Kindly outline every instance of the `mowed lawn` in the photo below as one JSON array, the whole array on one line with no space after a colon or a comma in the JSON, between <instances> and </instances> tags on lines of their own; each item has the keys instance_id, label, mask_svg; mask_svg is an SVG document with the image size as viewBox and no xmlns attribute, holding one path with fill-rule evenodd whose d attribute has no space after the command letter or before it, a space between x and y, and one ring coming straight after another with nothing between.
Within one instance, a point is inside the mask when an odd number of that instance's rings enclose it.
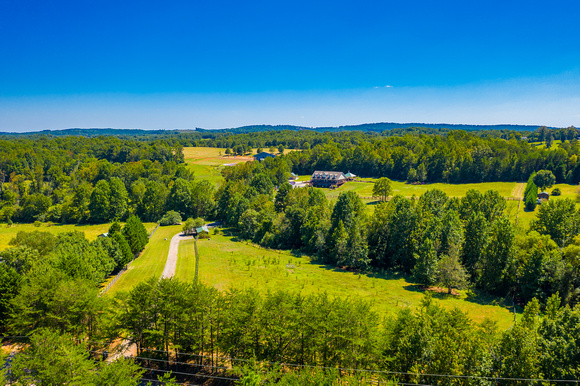
<instances>
[{"instance_id":1,"label":"mowed lawn","mask_svg":"<svg viewBox=\"0 0 580 386\"><path fill-rule=\"evenodd\" d=\"M290 251L280 251L264 249L249 243L236 241L230 236L212 235L210 240L198 240L198 248L200 256L199 278L201 282L223 290L230 288L254 288L264 293L281 289L289 291L298 291L304 295L322 292L341 297L354 296L372 303L374 309L382 315L394 315L400 308L419 306L424 294L422 288L403 277L384 274L361 275L322 264L311 263L309 258L293 256ZM440 293L434 294L438 302L446 308L456 307L467 313L473 320L480 322L487 317L497 322L499 328L505 329L512 325L513 317L508 308L499 305L497 299L462 292L458 297ZM182 280L192 280L195 272L195 257L192 240L181 241L176 272L176 277Z\"/></svg>"},{"instance_id":2,"label":"mowed lawn","mask_svg":"<svg viewBox=\"0 0 580 386\"><path fill-rule=\"evenodd\" d=\"M44 223L40 227L36 227L32 224L15 224L10 226L3 224L0 227L0 250L3 250L9 247L9 243L16 235L19 231L31 232L35 231L48 232L55 234L75 231L84 232L87 239L91 241L96 239L98 235L107 232L111 224L110 223L94 225L80 225L68 224L64 225L58 224L51 224ZM148 232L151 232L157 224L153 223L144 223L145 226Z\"/></svg>"},{"instance_id":3,"label":"mowed lawn","mask_svg":"<svg viewBox=\"0 0 580 386\"><path fill-rule=\"evenodd\" d=\"M483 193L489 190L497 190L502 197L512 197L518 187L516 182L493 182L485 183L457 184L435 183L418 185L408 184L403 181L392 181L393 196L399 194L406 197L419 196L429 190L438 189L444 191L449 197L463 197L469 190L474 189ZM374 182L354 182L349 182L334 190L328 189L324 190L329 198L336 198L341 192L354 191L364 197L372 197ZM375 181L376 179L361 178L360 181Z\"/></svg>"},{"instance_id":4,"label":"mowed lawn","mask_svg":"<svg viewBox=\"0 0 580 386\"><path fill-rule=\"evenodd\" d=\"M182 225L174 225L176 226L159 227L149 241L141 255L132 262L128 269L117 281L110 289L107 294L113 294L119 291L130 290L138 283L151 277L151 276L160 277L164 269L169 249L171 238L182 230Z\"/></svg>"}]
</instances>

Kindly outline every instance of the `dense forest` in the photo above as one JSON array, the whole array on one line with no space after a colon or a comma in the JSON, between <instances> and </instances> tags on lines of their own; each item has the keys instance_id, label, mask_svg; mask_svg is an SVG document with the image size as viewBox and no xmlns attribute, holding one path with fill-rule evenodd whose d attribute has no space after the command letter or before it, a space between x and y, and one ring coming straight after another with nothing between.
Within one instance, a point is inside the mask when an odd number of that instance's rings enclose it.
<instances>
[{"instance_id":1,"label":"dense forest","mask_svg":"<svg viewBox=\"0 0 580 386\"><path fill-rule=\"evenodd\" d=\"M506 201L495 190L482 193L472 190L460 199L433 189L414 199L391 195L388 178L422 182L529 181L523 199L537 192L541 176L553 174L554 182L580 182L578 129L540 129L533 133L501 132L494 133L405 129L400 135L358 132L318 133L306 130L240 134L224 133L182 140L181 135L152 134L152 138L45 136L0 139L0 222L111 223L109 236L89 243L82 233L19 233L0 255L0 331L26 347L13 359L10 380L24 384L75 384L91 373L85 384L138 384L145 370L149 376L195 372L206 377L286 384L306 384L305 379L327 379L330 385L347 376L422 384L521 384L520 377L535 385L538 379L578 380L580 357L577 340L580 317L580 215L571 199L554 200L541 204L529 229L515 228L505 215ZM355 298L331 298L324 294L306 296L282 291L265 294L233 288L223 292L200 284L150 278L129 293L100 297L97 285L133 258L148 241L142 221L158 222L169 211L180 216L219 220L239 237L268 248L289 249L325 263L360 272L396 272L425 287L440 286L449 291L465 288L491 294L526 309L519 321L506 331L499 331L492 322L474 323L461 311L440 309L428 294L417 310L401 309L394 318L376 314L370 305ZM275 146L302 149L282 156L222 168L223 182L215 186L194 176L184 163L183 145L218 146L238 151ZM335 203L328 200L322 190L314 188L295 189L287 182L290 172L309 174L315 169L351 171L364 176L377 177L375 197L381 197L371 216L356 192L341 193ZM111 342L134 342L139 352L135 361L100 362ZM291 371L279 363L292 364L302 371ZM529 141L542 141L546 146L532 146ZM65 365L72 371L57 371Z\"/></svg>"},{"instance_id":2,"label":"dense forest","mask_svg":"<svg viewBox=\"0 0 580 386\"><path fill-rule=\"evenodd\" d=\"M364 177L385 177L412 182L442 182L459 183L493 181L524 181L536 170L550 170L556 177L556 182L579 183L580 177L578 130L574 128L552 130L541 128L529 136L545 142L547 148L534 147L517 132L471 133L463 131L423 134L424 129L407 129L404 135L395 136L361 132L320 133L309 131L282 131L232 135L219 133L210 138L185 140L181 135L152 140L100 137L82 138L71 136L53 138L46 136L0 139L0 221L9 222L51 221L65 223L103 223L115 218L124 219L134 213L144 221L157 221L167 211L176 210L187 216L206 217L210 214L214 187L202 181L195 181L193 175L183 163L183 145L223 147L241 155L254 148L283 147L303 150L286 154L275 168L277 174L272 181L276 187L286 180L290 171L300 174L310 174L315 170L348 170ZM181 198L175 194L187 181L189 193L197 202L195 210L178 209ZM556 148L550 146L550 137L563 140ZM179 186L174 188L177 179Z\"/></svg>"}]
</instances>

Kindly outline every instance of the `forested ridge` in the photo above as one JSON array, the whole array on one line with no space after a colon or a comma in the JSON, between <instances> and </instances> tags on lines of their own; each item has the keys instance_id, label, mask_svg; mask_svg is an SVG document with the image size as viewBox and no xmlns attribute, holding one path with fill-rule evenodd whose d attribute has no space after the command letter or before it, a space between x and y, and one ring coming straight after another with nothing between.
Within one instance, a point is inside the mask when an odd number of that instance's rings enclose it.
<instances>
[{"instance_id":1,"label":"forested ridge","mask_svg":"<svg viewBox=\"0 0 580 386\"><path fill-rule=\"evenodd\" d=\"M557 182L577 182L579 146L574 129L555 131L541 129L529 136L548 143L558 135L563 142L548 148L535 147L512 132L489 135L456 131L434 134L408 132L398 137L359 132L315 133L309 131L222 135L195 142L243 151L251 147L285 146L302 149L282 156L224 167L220 186L196 179L183 162L183 141L173 138L148 140L110 137L17 138L0 140L0 221L96 223L111 223L109 236L89 243L80 232L54 236L41 232L17 234L9 249L0 252L0 331L26 344L13 361L11 379L26 384L65 384L87 378L87 384L137 384L144 369L187 373L198 372L210 376L278 381L282 384L304 384L304 378L327 379L330 385L340 376L362 374L347 369L381 370L363 375L376 379L426 384L522 384L506 378L545 379L578 380L580 361L577 339L580 322L577 305L580 298L580 215L571 199L552 200L541 205L529 230L515 227L505 215L506 201L495 190L482 193L471 189L463 198L451 198L439 190L430 190L415 200L391 194L388 178L457 182L526 180L542 168L553 173ZM307 296L281 291L266 294L233 288L223 292L202 284L150 278L127 293L99 298L97 286L108 275L126 264L148 241L141 220L158 221L170 210L181 216L220 220L241 238L266 247L302 252L323 263L361 272L384 271L401 273L424 288L440 287L452 294L456 288L488 293L526 310L507 331L499 331L490 320L477 324L459 310L444 310L427 294L419 309L400 309L393 318L373 312L371 305L354 297L332 298L322 293ZM342 192L334 203L318 188L293 189L287 181L291 172L308 174L314 169L347 171L377 179L374 194L379 200L371 216L356 192ZM139 367L126 360L108 364L93 361L119 339L137 344ZM287 363L320 367L303 373L263 362ZM62 357L74 371L59 371ZM465 378L438 377L426 374L469 376Z\"/></svg>"}]
</instances>

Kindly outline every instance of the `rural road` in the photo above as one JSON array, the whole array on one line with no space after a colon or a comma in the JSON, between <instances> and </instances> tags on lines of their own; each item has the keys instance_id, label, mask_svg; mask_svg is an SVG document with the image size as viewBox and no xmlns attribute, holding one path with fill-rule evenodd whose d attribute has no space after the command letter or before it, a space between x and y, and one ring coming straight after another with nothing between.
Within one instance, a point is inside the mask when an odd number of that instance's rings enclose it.
<instances>
[{"instance_id":1,"label":"rural road","mask_svg":"<svg viewBox=\"0 0 580 386\"><path fill-rule=\"evenodd\" d=\"M178 255L178 250L179 244L181 240L192 239L194 236L185 236L180 232L173 236L171 240L168 254L164 270L160 278L169 278L173 277L175 273Z\"/></svg>"},{"instance_id":2,"label":"rural road","mask_svg":"<svg viewBox=\"0 0 580 386\"><path fill-rule=\"evenodd\" d=\"M193 238L193 236L185 236L180 232L172 237L165 266L161 278L169 278L173 277L175 273L178 255L179 241ZM137 356L137 346L129 340L125 338L117 347L107 360L110 362L114 361L121 357Z\"/></svg>"}]
</instances>

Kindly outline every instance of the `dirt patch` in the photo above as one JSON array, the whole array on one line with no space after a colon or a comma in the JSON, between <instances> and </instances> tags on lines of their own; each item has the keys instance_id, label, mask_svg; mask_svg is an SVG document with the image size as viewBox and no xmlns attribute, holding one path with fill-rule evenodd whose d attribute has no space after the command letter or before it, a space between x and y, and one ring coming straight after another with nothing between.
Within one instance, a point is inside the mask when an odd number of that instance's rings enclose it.
<instances>
[{"instance_id":1,"label":"dirt patch","mask_svg":"<svg viewBox=\"0 0 580 386\"><path fill-rule=\"evenodd\" d=\"M513 189L512 192L512 196L520 199L524 191L526 183L516 183L516 185Z\"/></svg>"},{"instance_id":2,"label":"dirt patch","mask_svg":"<svg viewBox=\"0 0 580 386\"><path fill-rule=\"evenodd\" d=\"M434 286L430 286L425 288L423 288L427 291L445 294L448 294L448 289ZM459 296L460 295L458 291L452 288L451 295L455 296Z\"/></svg>"}]
</instances>

